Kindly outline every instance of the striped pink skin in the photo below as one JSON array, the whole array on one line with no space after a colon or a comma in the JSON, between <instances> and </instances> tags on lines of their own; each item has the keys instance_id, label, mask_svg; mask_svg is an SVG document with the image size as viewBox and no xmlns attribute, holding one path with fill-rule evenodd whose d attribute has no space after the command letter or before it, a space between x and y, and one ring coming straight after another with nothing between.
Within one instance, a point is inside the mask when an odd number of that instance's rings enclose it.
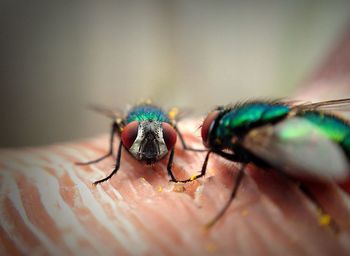
<instances>
[{"instance_id":1,"label":"striped pink skin","mask_svg":"<svg viewBox=\"0 0 350 256\"><path fill-rule=\"evenodd\" d=\"M322 187L312 186L313 190L322 204L338 223L342 231L336 235L328 226L319 226L317 210L293 184L273 172L264 172L253 167L248 168L237 198L223 218L212 230L206 233L202 226L215 215L225 202L232 187L232 180L236 173L236 165L213 156L210 161L208 175L203 179L184 186L169 183L166 171L166 159L151 167L145 167L127 154L123 154L120 171L109 181L94 188L92 182L108 174L114 164L114 159L109 159L95 165L87 166L76 166L73 162L91 160L101 155L106 151L108 138L105 136L89 141L38 148L28 148L17 150L0 150L0 180L1 184L0 203L0 255L137 255L331 255L350 255L350 209L349 198L332 183ZM199 170L204 157L203 153L184 152L178 142L174 162L175 176L180 179L186 178ZM199 135L190 135L198 124L191 121L184 121L180 127L185 132L187 140L195 147L201 147Z\"/></svg>"}]
</instances>

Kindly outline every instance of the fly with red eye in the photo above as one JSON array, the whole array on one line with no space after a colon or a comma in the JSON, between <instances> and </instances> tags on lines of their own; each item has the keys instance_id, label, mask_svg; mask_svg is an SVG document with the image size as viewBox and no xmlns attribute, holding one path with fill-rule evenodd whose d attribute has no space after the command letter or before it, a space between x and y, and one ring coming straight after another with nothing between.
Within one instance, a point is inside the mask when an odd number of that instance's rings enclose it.
<instances>
[{"instance_id":1,"label":"fly with red eye","mask_svg":"<svg viewBox=\"0 0 350 256\"><path fill-rule=\"evenodd\" d=\"M294 101L285 101L275 100L271 101L255 100L217 108L207 115L203 123L201 132L203 143L208 150L200 174L179 182L190 182L205 175L210 154L214 153L230 161L241 163L238 173L235 179L230 198L218 214L208 223L207 228L215 224L224 214L235 197L244 175L244 171L247 164L252 164L263 169L277 170L283 177L296 182L307 197L322 211L322 208L303 181L309 181L322 183L332 181L339 184L344 190L350 194L350 189L348 185L350 178L350 120L345 119L330 111L350 111L350 98L313 103L298 104Z\"/></svg>"},{"instance_id":2,"label":"fly with red eye","mask_svg":"<svg viewBox=\"0 0 350 256\"><path fill-rule=\"evenodd\" d=\"M173 112L166 113L161 108L147 102L132 107L125 117L111 111L95 107L94 109L108 116L113 118L113 122L110 136L109 151L103 156L97 159L87 162L76 164L81 165L86 165L96 163L114 154L113 151L114 136L118 135L120 139L116 160L116 164L114 170L106 177L100 180L95 181L94 186L108 180L119 170L121 159L122 150L123 148L137 160L148 165L154 164L165 157L170 151L167 167L168 174L170 177L170 181L177 181L172 172L172 166L174 155L174 148L176 141L178 135L185 150L196 151L204 151L199 149L193 149L187 146L181 133L176 126L175 116Z\"/></svg>"}]
</instances>

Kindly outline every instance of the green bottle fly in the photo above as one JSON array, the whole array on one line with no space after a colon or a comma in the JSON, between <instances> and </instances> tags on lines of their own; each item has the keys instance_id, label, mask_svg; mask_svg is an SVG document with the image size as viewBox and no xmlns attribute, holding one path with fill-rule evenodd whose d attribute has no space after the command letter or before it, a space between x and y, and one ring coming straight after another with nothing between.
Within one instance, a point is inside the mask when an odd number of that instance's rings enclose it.
<instances>
[{"instance_id":1,"label":"green bottle fly","mask_svg":"<svg viewBox=\"0 0 350 256\"><path fill-rule=\"evenodd\" d=\"M350 122L334 113L330 110L342 110L349 109L350 99L342 99L308 104L295 104L295 102L273 101L250 101L230 106L218 107L208 114L203 123L201 133L203 142L208 151L200 174L181 182L189 182L205 175L210 154L214 153L228 160L243 163L236 178L234 187L229 201L220 212L208 225L213 224L223 215L235 196L244 174L244 169L249 162L263 168L267 167L281 171L286 175L294 179L320 181L320 182L333 180L339 183L350 178Z\"/></svg>"},{"instance_id":2,"label":"green bottle fly","mask_svg":"<svg viewBox=\"0 0 350 256\"><path fill-rule=\"evenodd\" d=\"M106 181L112 177L119 169L121 160L122 148L130 154L137 160L148 165L154 164L165 157L169 154L167 169L171 181L176 181L172 171L172 166L174 155L174 148L178 135L185 150L196 151L202 151L204 150L193 149L187 146L183 137L176 124L178 111L176 108L166 112L161 108L153 104L149 101L144 101L131 108L125 115L118 113L99 107L94 107L93 109L110 117L113 119L110 136L109 151L103 156L97 159L88 162L76 163L79 165L86 165L96 163L108 157L113 155L113 148L114 138L116 135L120 137L120 140L114 169L108 176L95 182L95 185Z\"/></svg>"}]
</instances>

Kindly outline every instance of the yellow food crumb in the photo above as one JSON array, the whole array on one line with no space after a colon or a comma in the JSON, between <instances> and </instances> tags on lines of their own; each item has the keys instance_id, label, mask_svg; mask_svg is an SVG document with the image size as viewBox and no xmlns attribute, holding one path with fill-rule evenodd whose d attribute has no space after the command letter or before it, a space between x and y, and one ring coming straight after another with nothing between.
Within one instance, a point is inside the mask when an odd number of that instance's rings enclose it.
<instances>
[{"instance_id":1,"label":"yellow food crumb","mask_svg":"<svg viewBox=\"0 0 350 256\"><path fill-rule=\"evenodd\" d=\"M175 184L173 190L175 192L180 192L178 193L183 192L185 191L185 187L181 184Z\"/></svg>"},{"instance_id":2,"label":"yellow food crumb","mask_svg":"<svg viewBox=\"0 0 350 256\"><path fill-rule=\"evenodd\" d=\"M175 107L171 109L168 113L169 118L173 120L174 119L175 119L179 112L179 109Z\"/></svg>"},{"instance_id":3,"label":"yellow food crumb","mask_svg":"<svg viewBox=\"0 0 350 256\"><path fill-rule=\"evenodd\" d=\"M190 179L192 181L194 181L196 179L196 175L192 175Z\"/></svg>"},{"instance_id":4,"label":"yellow food crumb","mask_svg":"<svg viewBox=\"0 0 350 256\"><path fill-rule=\"evenodd\" d=\"M240 216L246 217L248 214L249 213L248 210L242 210L240 214L242 215Z\"/></svg>"},{"instance_id":5,"label":"yellow food crumb","mask_svg":"<svg viewBox=\"0 0 350 256\"><path fill-rule=\"evenodd\" d=\"M208 245L207 243L206 250L210 253L212 253L216 251L217 250L217 246L213 243L209 243Z\"/></svg>"},{"instance_id":6,"label":"yellow food crumb","mask_svg":"<svg viewBox=\"0 0 350 256\"><path fill-rule=\"evenodd\" d=\"M158 189L159 192L162 192L163 190L162 186L159 186Z\"/></svg>"},{"instance_id":7,"label":"yellow food crumb","mask_svg":"<svg viewBox=\"0 0 350 256\"><path fill-rule=\"evenodd\" d=\"M330 224L331 220L331 216L327 214L322 214L323 215L320 215L319 219L318 219L320 227L321 226L328 226Z\"/></svg>"}]
</instances>

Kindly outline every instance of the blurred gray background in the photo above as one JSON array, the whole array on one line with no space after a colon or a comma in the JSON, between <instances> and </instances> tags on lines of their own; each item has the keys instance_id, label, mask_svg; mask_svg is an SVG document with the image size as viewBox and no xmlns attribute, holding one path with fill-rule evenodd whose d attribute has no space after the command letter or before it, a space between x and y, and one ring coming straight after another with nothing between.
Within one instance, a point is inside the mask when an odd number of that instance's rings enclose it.
<instances>
[{"instance_id":1,"label":"blurred gray background","mask_svg":"<svg viewBox=\"0 0 350 256\"><path fill-rule=\"evenodd\" d=\"M174 105L194 108L198 114L204 114L215 105L253 97L284 97L292 94L295 89L326 55L350 21L350 1L138 1L34 1L0 0L0 109L1 113L0 142L1 147L39 145L87 137L109 131L109 120L85 109L88 103L96 103L123 109L127 104L149 97L167 108Z\"/></svg>"}]
</instances>

